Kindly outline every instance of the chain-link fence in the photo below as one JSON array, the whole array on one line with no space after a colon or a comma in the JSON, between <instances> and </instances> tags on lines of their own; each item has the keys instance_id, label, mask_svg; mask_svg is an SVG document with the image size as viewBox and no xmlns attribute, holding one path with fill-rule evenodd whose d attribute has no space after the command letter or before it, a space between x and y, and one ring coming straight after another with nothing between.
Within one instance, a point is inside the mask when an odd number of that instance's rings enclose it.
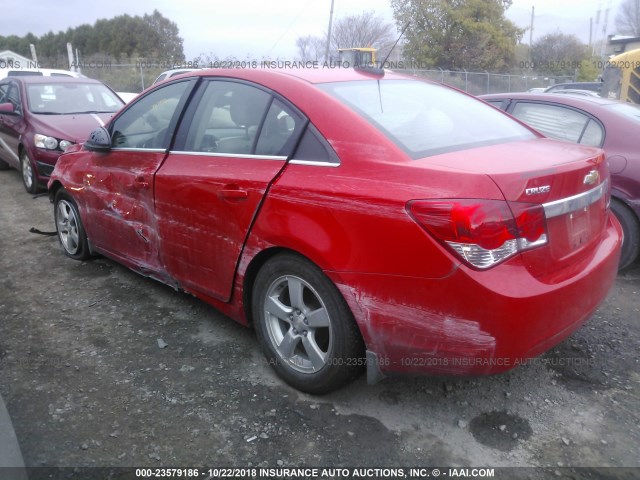
<instances>
[{"instance_id":1,"label":"chain-link fence","mask_svg":"<svg viewBox=\"0 0 640 480\"><path fill-rule=\"evenodd\" d=\"M547 77L531 73L523 74L501 74L486 72L452 71L439 69L423 70L406 70L394 70L394 71L422 77L449 85L475 95L491 93L514 92L526 91L532 88L542 88L558 83L575 81L573 77ZM141 63L131 64L105 64L85 65L81 72L86 76L100 80L115 90L137 93L150 86L160 73L167 69L160 67Z\"/></svg>"},{"instance_id":2,"label":"chain-link fence","mask_svg":"<svg viewBox=\"0 0 640 480\"><path fill-rule=\"evenodd\" d=\"M475 95L509 92L522 92L534 88L542 88L558 83L575 81L574 77L548 77L532 74L500 74L485 72L451 71L439 69L435 70L404 70L407 73L449 85Z\"/></svg>"}]
</instances>

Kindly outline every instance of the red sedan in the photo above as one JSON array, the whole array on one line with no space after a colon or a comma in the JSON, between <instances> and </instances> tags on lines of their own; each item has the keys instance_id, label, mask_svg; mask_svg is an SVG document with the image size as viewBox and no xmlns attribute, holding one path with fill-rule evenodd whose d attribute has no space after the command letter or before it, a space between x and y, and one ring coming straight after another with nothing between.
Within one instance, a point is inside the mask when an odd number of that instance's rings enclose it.
<instances>
[{"instance_id":1,"label":"red sedan","mask_svg":"<svg viewBox=\"0 0 640 480\"><path fill-rule=\"evenodd\" d=\"M203 70L151 87L87 140L60 157L48 186L59 237L66 255L82 261L99 252L138 272L198 296L241 323L254 326L268 361L285 381L305 392L323 393L343 385L366 367L370 382L395 373L485 374L506 371L562 341L585 321L605 297L615 278L621 243L621 227L609 211L609 179L602 150L548 140L485 103L441 85L389 73L350 70L280 71L256 70Z\"/></svg>"}]
</instances>

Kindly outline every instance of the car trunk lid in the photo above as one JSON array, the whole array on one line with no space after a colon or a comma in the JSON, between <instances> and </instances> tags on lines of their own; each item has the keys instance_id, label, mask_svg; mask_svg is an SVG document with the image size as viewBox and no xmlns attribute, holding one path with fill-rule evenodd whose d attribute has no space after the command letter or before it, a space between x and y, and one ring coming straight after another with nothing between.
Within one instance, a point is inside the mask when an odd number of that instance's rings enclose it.
<instances>
[{"instance_id":1,"label":"car trunk lid","mask_svg":"<svg viewBox=\"0 0 640 480\"><path fill-rule=\"evenodd\" d=\"M608 173L602 150L546 139L538 139L528 141L507 143L480 148L474 151L475 161L472 165L464 151L430 157L419 161L477 173L482 172L491 178L501 191L507 201L543 205L545 212L548 240L547 245L520 253L521 257L533 275L549 282L557 282L579 268L582 262L587 260L590 252L600 242L608 216L609 186Z\"/></svg>"}]
</instances>

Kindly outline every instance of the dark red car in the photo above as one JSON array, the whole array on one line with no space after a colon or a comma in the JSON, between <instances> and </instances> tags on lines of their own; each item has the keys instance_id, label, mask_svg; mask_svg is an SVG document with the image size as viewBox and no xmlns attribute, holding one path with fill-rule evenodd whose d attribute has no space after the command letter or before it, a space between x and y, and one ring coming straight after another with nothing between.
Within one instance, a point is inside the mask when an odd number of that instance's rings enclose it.
<instances>
[{"instance_id":1,"label":"dark red car","mask_svg":"<svg viewBox=\"0 0 640 480\"><path fill-rule=\"evenodd\" d=\"M640 106L607 99L577 96L572 95L509 93L480 96L482 99L504 110L551 138L604 148L609 167L612 181L612 199L611 208L623 227L624 237L619 269L627 267L637 259L640 251Z\"/></svg>"},{"instance_id":2,"label":"dark red car","mask_svg":"<svg viewBox=\"0 0 640 480\"><path fill-rule=\"evenodd\" d=\"M31 193L35 193L45 186L60 154L71 145L85 140L90 132L98 126L104 125L124 104L115 93L99 81L85 78L29 76L8 77L0 82L0 169L13 167L21 171L26 190Z\"/></svg>"},{"instance_id":3,"label":"dark red car","mask_svg":"<svg viewBox=\"0 0 640 480\"><path fill-rule=\"evenodd\" d=\"M83 146L77 145L60 157L49 184L58 234L66 255L84 260L94 253L104 254L140 273L196 295L243 324L252 324L268 359L282 378L300 390L319 394L337 388L366 367L371 382L396 373L487 374L507 370L548 349L575 331L604 299L616 276L621 240L620 226L609 211L609 179L602 150L550 140L475 98L440 85L390 73L329 69L312 71L212 70L195 72L152 87L114 117L107 127L96 130Z\"/></svg>"}]
</instances>

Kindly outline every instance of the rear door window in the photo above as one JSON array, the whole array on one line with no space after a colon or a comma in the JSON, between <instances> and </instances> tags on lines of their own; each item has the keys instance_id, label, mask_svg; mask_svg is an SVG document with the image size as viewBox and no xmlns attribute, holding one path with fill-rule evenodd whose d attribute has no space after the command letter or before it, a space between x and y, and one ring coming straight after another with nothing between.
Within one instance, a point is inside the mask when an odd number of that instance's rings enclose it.
<instances>
[{"instance_id":1,"label":"rear door window","mask_svg":"<svg viewBox=\"0 0 640 480\"><path fill-rule=\"evenodd\" d=\"M599 123L586 114L565 106L542 103L524 102L518 102L514 107L511 113L516 117L550 138L594 146L601 146L605 133Z\"/></svg>"}]
</instances>

